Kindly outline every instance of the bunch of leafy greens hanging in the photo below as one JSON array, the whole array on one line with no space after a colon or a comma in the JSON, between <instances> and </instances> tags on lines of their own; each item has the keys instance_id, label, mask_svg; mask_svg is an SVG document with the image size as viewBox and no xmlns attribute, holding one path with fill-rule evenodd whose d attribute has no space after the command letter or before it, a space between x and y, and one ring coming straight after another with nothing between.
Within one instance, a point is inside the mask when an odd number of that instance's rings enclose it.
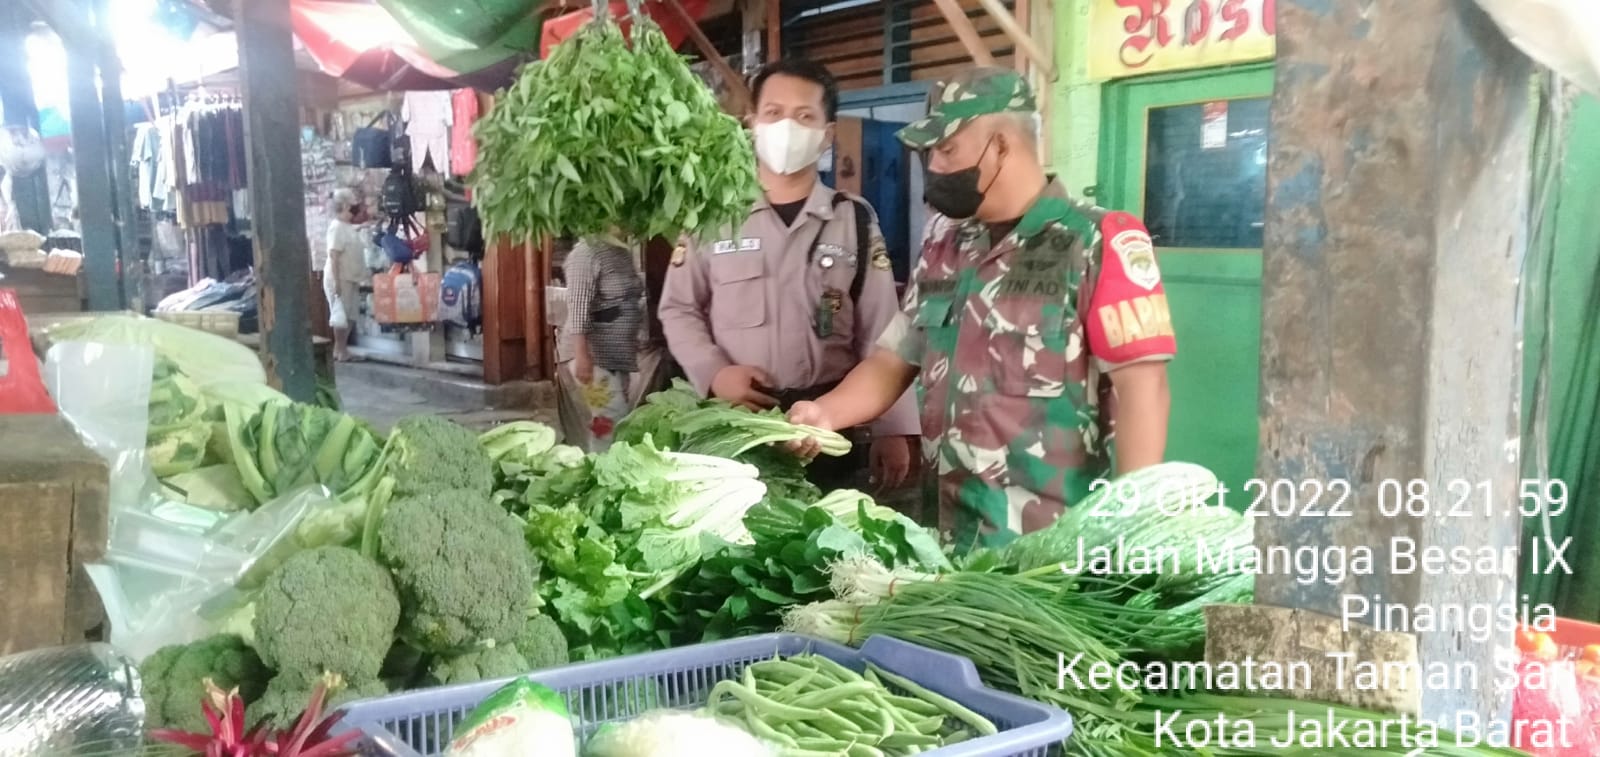
<instances>
[{"instance_id":1,"label":"bunch of leafy greens hanging","mask_svg":"<svg viewBox=\"0 0 1600 757\"><path fill-rule=\"evenodd\" d=\"M737 120L721 112L712 92L688 67L652 21L639 17L633 24L631 51L618 26L607 19L591 24L555 48L546 60L523 67L517 82L502 93L491 112L474 127L481 151L475 181L476 201L487 232L578 237L614 233L641 239L707 234L738 223L759 193L750 138Z\"/></svg>"}]
</instances>

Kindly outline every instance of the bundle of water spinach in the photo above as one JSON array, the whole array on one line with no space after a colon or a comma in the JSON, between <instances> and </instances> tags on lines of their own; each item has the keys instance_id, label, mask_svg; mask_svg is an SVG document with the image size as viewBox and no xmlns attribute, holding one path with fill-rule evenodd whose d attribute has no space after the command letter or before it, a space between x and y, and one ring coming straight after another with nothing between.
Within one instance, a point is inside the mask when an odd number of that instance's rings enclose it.
<instances>
[{"instance_id":1,"label":"bundle of water spinach","mask_svg":"<svg viewBox=\"0 0 1600 757\"><path fill-rule=\"evenodd\" d=\"M997 727L983 716L912 681L869 664L860 674L822 655L808 654L753 663L744 669L739 680L723 680L713 688L705 710L711 715L741 725L759 738L779 748L782 757L894 757L918 753L997 733Z\"/></svg>"},{"instance_id":2,"label":"bundle of water spinach","mask_svg":"<svg viewBox=\"0 0 1600 757\"><path fill-rule=\"evenodd\" d=\"M635 17L629 41L615 23L603 17L555 47L544 61L525 65L514 84L499 94L494 108L473 127L481 151L474 180L476 203L488 234L572 236L617 235L632 239L708 234L741 221L759 193L752 145L740 122L722 112L711 91L688 67L652 21Z\"/></svg>"}]
</instances>

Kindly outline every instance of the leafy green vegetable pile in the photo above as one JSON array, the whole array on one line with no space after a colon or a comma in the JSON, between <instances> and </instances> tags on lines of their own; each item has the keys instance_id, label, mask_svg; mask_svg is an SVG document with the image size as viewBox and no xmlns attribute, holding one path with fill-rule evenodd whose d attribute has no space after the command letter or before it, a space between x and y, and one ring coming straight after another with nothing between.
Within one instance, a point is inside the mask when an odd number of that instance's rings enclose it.
<instances>
[{"instance_id":1,"label":"leafy green vegetable pile","mask_svg":"<svg viewBox=\"0 0 1600 757\"><path fill-rule=\"evenodd\" d=\"M951 568L934 535L899 513L875 506L868 497L858 492L840 490L810 506L791 500L770 499L751 509L744 521L754 540L750 545L726 544L708 556L680 590L680 628L674 639L679 645L776 631L782 626L782 612L793 606L829 598L828 565L851 555L868 555L889 565L939 573Z\"/></svg>"},{"instance_id":2,"label":"leafy green vegetable pile","mask_svg":"<svg viewBox=\"0 0 1600 757\"><path fill-rule=\"evenodd\" d=\"M641 17L632 24L632 50L617 25L605 19L588 26L556 47L544 61L524 66L516 82L500 94L491 112L474 127L481 154L474 180L476 201L488 234L583 236L615 233L639 239L707 233L739 223L759 193L751 140L737 120L721 112L712 92L690 70L653 22Z\"/></svg>"},{"instance_id":3,"label":"leafy green vegetable pile","mask_svg":"<svg viewBox=\"0 0 1600 757\"><path fill-rule=\"evenodd\" d=\"M614 433L615 440L637 444L648 439L667 450L727 457L756 466L772 497L811 502L820 497L822 493L806 479L804 462L773 445L814 436L822 440L825 454L842 455L850 450L850 442L839 434L818 429L790 424L779 410L753 412L716 399L701 399L690 384L677 379L670 389L651 394L642 405L620 421Z\"/></svg>"},{"instance_id":4,"label":"leafy green vegetable pile","mask_svg":"<svg viewBox=\"0 0 1600 757\"><path fill-rule=\"evenodd\" d=\"M766 495L751 466L720 458L661 451L649 444L616 443L607 451L531 485L525 504L528 543L544 563L539 592L569 636L575 658L591 659L662 648L668 644L672 626L669 587L701 560L706 541L740 543L750 540L743 521L746 512Z\"/></svg>"}]
</instances>

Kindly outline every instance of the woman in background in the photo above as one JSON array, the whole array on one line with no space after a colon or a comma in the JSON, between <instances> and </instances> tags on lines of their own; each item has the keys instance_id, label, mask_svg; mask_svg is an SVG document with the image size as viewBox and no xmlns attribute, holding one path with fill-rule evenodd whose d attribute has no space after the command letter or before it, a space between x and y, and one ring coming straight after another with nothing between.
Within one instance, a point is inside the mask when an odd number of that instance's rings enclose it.
<instances>
[{"instance_id":1,"label":"woman in background","mask_svg":"<svg viewBox=\"0 0 1600 757\"><path fill-rule=\"evenodd\" d=\"M368 243L359 225L365 221L365 210L362 200L353 190L341 188L333 192L332 205L335 215L327 231L327 254L323 279L323 289L328 301L330 324L334 332L335 360L343 362L353 359L349 349L350 334L359 312L360 295L358 286L369 277L365 254Z\"/></svg>"},{"instance_id":2,"label":"woman in background","mask_svg":"<svg viewBox=\"0 0 1600 757\"><path fill-rule=\"evenodd\" d=\"M591 238L579 241L565 259L563 270L567 291L568 314L562 333L559 378L561 423L568 443L595 453L609 448L616 423L632 409L629 394L630 376L638 370L640 328L643 321L644 285L631 250L614 240Z\"/></svg>"}]
</instances>

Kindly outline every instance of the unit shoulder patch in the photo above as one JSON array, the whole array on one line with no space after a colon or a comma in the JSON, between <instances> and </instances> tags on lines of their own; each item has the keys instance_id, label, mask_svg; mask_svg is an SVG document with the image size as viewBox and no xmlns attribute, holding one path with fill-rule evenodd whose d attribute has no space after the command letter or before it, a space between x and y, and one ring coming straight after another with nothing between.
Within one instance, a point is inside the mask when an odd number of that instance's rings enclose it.
<instances>
[{"instance_id":1,"label":"unit shoulder patch","mask_svg":"<svg viewBox=\"0 0 1600 757\"><path fill-rule=\"evenodd\" d=\"M1111 250L1117 255L1127 279L1146 290L1153 290L1160 282L1160 274L1151 237L1143 225L1131 216L1124 213L1114 213L1107 216L1102 222L1102 234Z\"/></svg>"}]
</instances>

